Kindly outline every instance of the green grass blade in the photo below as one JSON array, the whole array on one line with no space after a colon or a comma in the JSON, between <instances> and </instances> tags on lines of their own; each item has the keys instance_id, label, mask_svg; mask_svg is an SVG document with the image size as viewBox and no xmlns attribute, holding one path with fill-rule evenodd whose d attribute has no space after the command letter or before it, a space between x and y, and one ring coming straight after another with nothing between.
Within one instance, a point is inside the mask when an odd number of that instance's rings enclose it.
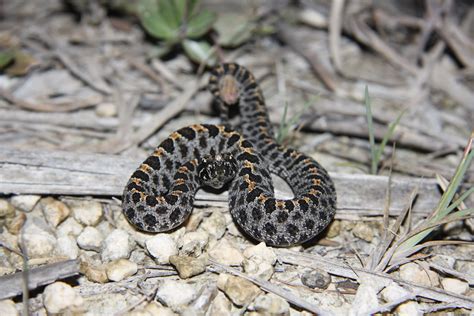
<instances>
[{"instance_id":1,"label":"green grass blade","mask_svg":"<svg viewBox=\"0 0 474 316\"><path fill-rule=\"evenodd\" d=\"M15 56L13 52L9 50L5 51L0 51L0 69L1 69L5 67L11 63L14 59Z\"/></svg>"},{"instance_id":2,"label":"green grass blade","mask_svg":"<svg viewBox=\"0 0 474 316\"><path fill-rule=\"evenodd\" d=\"M443 194L432 217L427 220L426 224L430 225L442 220L456 207L449 207L461 183L463 178L471 163L474 156L474 150L472 150L472 146L474 139L474 131L473 131L466 147L461 161L457 167L455 173L446 190ZM402 243L396 253L401 253L411 248L417 244L433 231L434 227L430 229L424 230L418 234L408 239ZM464 197L463 193L460 199ZM453 203L457 203L458 200ZM466 191L470 192L471 190Z\"/></svg>"},{"instance_id":3,"label":"green grass blade","mask_svg":"<svg viewBox=\"0 0 474 316\"><path fill-rule=\"evenodd\" d=\"M445 213L448 214L451 212L461 204L470 194L474 193L474 188L471 188L465 192L455 201L445 210Z\"/></svg>"},{"instance_id":4,"label":"green grass blade","mask_svg":"<svg viewBox=\"0 0 474 316\"><path fill-rule=\"evenodd\" d=\"M384 135L383 139L381 143L378 147L375 154L375 159L376 165L378 165L387 143L389 139L393 136L394 132L406 110L402 110L404 111L400 112L396 119L392 122L390 123L387 131Z\"/></svg>"},{"instance_id":5,"label":"green grass blade","mask_svg":"<svg viewBox=\"0 0 474 316\"><path fill-rule=\"evenodd\" d=\"M365 91L365 103L367 118L367 122L369 135L369 139L371 154L371 174L376 174L377 172L377 166L378 162L376 160L376 152L374 136L373 118L372 116L371 103L368 90L368 86L366 84Z\"/></svg>"}]
</instances>

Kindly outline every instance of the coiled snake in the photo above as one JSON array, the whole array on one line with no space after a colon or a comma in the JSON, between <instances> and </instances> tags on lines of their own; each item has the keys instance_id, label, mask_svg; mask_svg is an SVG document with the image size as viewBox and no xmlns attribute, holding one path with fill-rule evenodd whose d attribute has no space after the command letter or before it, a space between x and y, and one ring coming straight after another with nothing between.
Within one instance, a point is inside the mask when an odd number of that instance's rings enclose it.
<instances>
[{"instance_id":1,"label":"coiled snake","mask_svg":"<svg viewBox=\"0 0 474 316\"><path fill-rule=\"evenodd\" d=\"M276 143L266 109L262 93L253 76L246 68L233 63L219 65L212 71L209 82L209 89L214 96L221 112L221 118L228 124L229 107L238 105L240 123L236 129L226 125L214 125L200 124L181 128L165 139L131 176L124 190L123 199L123 211L128 221L141 230L149 232L162 232L170 230L182 224L192 212L195 193L201 186L221 187L229 181L229 206L231 215L239 227L254 239L276 246L284 246L300 244L318 235L333 219L336 206L336 194L334 185L326 170L313 159L304 154ZM275 199L270 172L282 177L293 190L294 198L287 200Z\"/></svg>"}]
</instances>

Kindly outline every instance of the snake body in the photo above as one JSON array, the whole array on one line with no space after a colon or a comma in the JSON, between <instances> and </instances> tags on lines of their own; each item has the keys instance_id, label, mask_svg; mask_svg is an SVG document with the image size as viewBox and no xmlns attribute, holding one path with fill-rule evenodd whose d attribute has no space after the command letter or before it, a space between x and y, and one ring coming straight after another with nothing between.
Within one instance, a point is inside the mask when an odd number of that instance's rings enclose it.
<instances>
[{"instance_id":1,"label":"snake body","mask_svg":"<svg viewBox=\"0 0 474 316\"><path fill-rule=\"evenodd\" d=\"M273 137L272 129L265 106L263 95L253 75L245 67L230 63L218 66L212 71L209 82L209 89L215 98L225 125L198 124L179 129L162 142L131 176L124 190L123 199L123 210L126 217L138 229L150 232L161 232L171 230L184 222L192 211L195 193L200 187L208 185L218 187L229 181L229 209L234 220L241 229L254 239L276 246L286 246L300 244L318 235L333 219L336 206L336 195L334 185L326 170L313 159L295 150L278 144ZM284 179L293 190L294 198L285 200L275 198L270 172ZM229 108L238 105L240 121L235 129L229 125Z\"/></svg>"}]
</instances>

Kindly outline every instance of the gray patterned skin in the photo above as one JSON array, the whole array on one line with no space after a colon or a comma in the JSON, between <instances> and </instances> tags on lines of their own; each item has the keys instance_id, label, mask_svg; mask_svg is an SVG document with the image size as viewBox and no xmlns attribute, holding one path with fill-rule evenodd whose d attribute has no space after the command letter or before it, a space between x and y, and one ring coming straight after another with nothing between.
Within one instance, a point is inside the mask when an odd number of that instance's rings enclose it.
<instances>
[{"instance_id":1,"label":"gray patterned skin","mask_svg":"<svg viewBox=\"0 0 474 316\"><path fill-rule=\"evenodd\" d=\"M174 228L183 223L192 211L195 192L203 185L222 186L227 180L231 180L229 206L233 219L252 238L276 246L286 246L300 244L318 235L332 220L335 212L336 196L333 183L325 170L313 159L295 150L278 145L272 135L272 130L264 104L263 96L252 74L244 68L235 64L224 64L215 68L210 77L209 88L215 97L221 109L221 117L227 122L228 107L238 103L240 115L240 134L227 126L215 125L196 125L183 128L171 134L133 174L124 190L123 201L124 214L131 223L141 230L152 232L163 232ZM270 171L282 177L291 187L295 197L289 200L279 200L274 197Z\"/></svg>"}]
</instances>

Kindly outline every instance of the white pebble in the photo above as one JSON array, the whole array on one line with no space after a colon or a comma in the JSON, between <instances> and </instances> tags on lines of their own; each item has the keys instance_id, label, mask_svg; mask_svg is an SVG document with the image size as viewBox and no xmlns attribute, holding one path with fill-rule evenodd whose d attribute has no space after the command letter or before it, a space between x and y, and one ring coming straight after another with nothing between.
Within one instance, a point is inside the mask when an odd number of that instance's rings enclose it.
<instances>
[{"instance_id":1,"label":"white pebble","mask_svg":"<svg viewBox=\"0 0 474 316\"><path fill-rule=\"evenodd\" d=\"M29 217L25 223L22 229L22 236L25 247L28 254L30 258L46 257L51 255L56 246L56 239L54 235L50 230L46 222L42 218L36 217Z\"/></svg>"},{"instance_id":2,"label":"white pebble","mask_svg":"<svg viewBox=\"0 0 474 316\"><path fill-rule=\"evenodd\" d=\"M80 223L87 226L94 226L98 224L102 217L103 213L103 209L101 203L91 200L86 200L82 201L76 201L70 204L72 212L75 219Z\"/></svg>"},{"instance_id":3,"label":"white pebble","mask_svg":"<svg viewBox=\"0 0 474 316\"><path fill-rule=\"evenodd\" d=\"M381 295L383 299L387 302L390 302L398 300L403 297L409 294L409 292L405 289L397 284L393 282L386 287L381 291Z\"/></svg>"},{"instance_id":4,"label":"white pebble","mask_svg":"<svg viewBox=\"0 0 474 316\"><path fill-rule=\"evenodd\" d=\"M423 315L423 314L420 307L418 303L413 301L407 301L407 302L400 304L395 310L396 314L401 315Z\"/></svg>"},{"instance_id":5,"label":"white pebble","mask_svg":"<svg viewBox=\"0 0 474 316\"><path fill-rule=\"evenodd\" d=\"M117 115L117 107L115 104L111 103L101 103L97 105L95 111L98 117L112 117Z\"/></svg>"},{"instance_id":6,"label":"white pebble","mask_svg":"<svg viewBox=\"0 0 474 316\"><path fill-rule=\"evenodd\" d=\"M240 306L251 303L256 296L262 292L256 285L249 281L240 277L235 276L222 273L219 275L217 283L218 288L224 292L230 299L235 305Z\"/></svg>"},{"instance_id":7,"label":"white pebble","mask_svg":"<svg viewBox=\"0 0 474 316\"><path fill-rule=\"evenodd\" d=\"M196 292L195 288L191 285L186 283L172 280L166 280L159 288L156 297L167 306L171 307L173 309L178 309L179 307L183 307L189 304L196 296Z\"/></svg>"},{"instance_id":8,"label":"white pebble","mask_svg":"<svg viewBox=\"0 0 474 316\"><path fill-rule=\"evenodd\" d=\"M178 245L180 249L180 253L186 255L191 255L197 257L201 255L209 240L209 236L207 232L203 231L196 231L192 232L186 233L183 237L179 239Z\"/></svg>"},{"instance_id":9,"label":"white pebble","mask_svg":"<svg viewBox=\"0 0 474 316\"><path fill-rule=\"evenodd\" d=\"M244 259L243 264L244 271L249 275L255 277L260 278L266 280L270 280L274 272L274 266L269 263L265 261L260 257L253 257L250 259Z\"/></svg>"},{"instance_id":10,"label":"white pebble","mask_svg":"<svg viewBox=\"0 0 474 316\"><path fill-rule=\"evenodd\" d=\"M370 242L373 240L374 236L374 229L370 227L368 223L362 222L358 222L352 230L353 234L357 237L365 241Z\"/></svg>"},{"instance_id":11,"label":"white pebble","mask_svg":"<svg viewBox=\"0 0 474 316\"><path fill-rule=\"evenodd\" d=\"M131 312L129 312L125 315L130 316L177 316L179 315L175 313L169 308L160 306L158 302L152 301L143 308L141 309L135 309Z\"/></svg>"},{"instance_id":12,"label":"white pebble","mask_svg":"<svg viewBox=\"0 0 474 316\"><path fill-rule=\"evenodd\" d=\"M420 285L430 287L435 287L439 285L439 277L434 271L422 269L418 264L412 262L402 265L399 270L400 272L400 277L404 280Z\"/></svg>"},{"instance_id":13,"label":"white pebble","mask_svg":"<svg viewBox=\"0 0 474 316\"><path fill-rule=\"evenodd\" d=\"M1 300L0 303L0 315L16 316L19 315L19 314L15 306L15 303L11 300Z\"/></svg>"},{"instance_id":14,"label":"white pebble","mask_svg":"<svg viewBox=\"0 0 474 316\"><path fill-rule=\"evenodd\" d=\"M262 242L257 245L248 247L244 250L243 255L248 259L252 258L253 257L258 257L262 258L262 260L272 265L275 264L277 257L275 253L272 248L266 246L264 242Z\"/></svg>"},{"instance_id":15,"label":"white pebble","mask_svg":"<svg viewBox=\"0 0 474 316\"><path fill-rule=\"evenodd\" d=\"M209 218L205 219L201 225L201 228L208 232L209 234L214 236L216 239L220 239L224 234L226 230L226 221L224 216L220 210L215 210L211 215Z\"/></svg>"},{"instance_id":16,"label":"white pebble","mask_svg":"<svg viewBox=\"0 0 474 316\"><path fill-rule=\"evenodd\" d=\"M19 196L14 196L10 199L10 203L15 207L20 210L24 212L29 212L33 210L33 208L37 203L40 200L41 196L35 195L17 195Z\"/></svg>"},{"instance_id":17,"label":"white pebble","mask_svg":"<svg viewBox=\"0 0 474 316\"><path fill-rule=\"evenodd\" d=\"M0 199L0 218L5 217L13 217L15 213L15 209L14 206L5 199Z\"/></svg>"},{"instance_id":18,"label":"white pebble","mask_svg":"<svg viewBox=\"0 0 474 316\"><path fill-rule=\"evenodd\" d=\"M170 256L178 254L178 251L176 243L172 237L167 234L158 234L146 240L145 244L148 251L155 259L158 264L168 264Z\"/></svg>"},{"instance_id":19,"label":"white pebble","mask_svg":"<svg viewBox=\"0 0 474 316\"><path fill-rule=\"evenodd\" d=\"M57 242L57 249L58 253L65 256L70 259L75 259L78 257L79 251L76 241L72 236L68 235L66 236L62 236L58 237Z\"/></svg>"},{"instance_id":20,"label":"white pebble","mask_svg":"<svg viewBox=\"0 0 474 316\"><path fill-rule=\"evenodd\" d=\"M209 315L223 315L228 316L232 315L231 313L232 307L232 303L226 296L226 295L219 291L217 295L212 302Z\"/></svg>"},{"instance_id":21,"label":"white pebble","mask_svg":"<svg viewBox=\"0 0 474 316\"><path fill-rule=\"evenodd\" d=\"M290 307L288 302L282 298L272 293L270 293L263 295L259 295L255 300L253 304L253 308L258 312L263 315L290 315Z\"/></svg>"},{"instance_id":22,"label":"white pebble","mask_svg":"<svg viewBox=\"0 0 474 316\"><path fill-rule=\"evenodd\" d=\"M70 212L71 212L68 206L62 202L51 197L43 198L40 203L44 216L49 223L54 227L56 227L69 216Z\"/></svg>"},{"instance_id":23,"label":"white pebble","mask_svg":"<svg viewBox=\"0 0 474 316\"><path fill-rule=\"evenodd\" d=\"M105 262L112 261L124 258L128 258L135 244L134 242L128 233L120 229L115 229L107 236L102 245L101 259Z\"/></svg>"},{"instance_id":24,"label":"white pebble","mask_svg":"<svg viewBox=\"0 0 474 316\"><path fill-rule=\"evenodd\" d=\"M65 283L61 282L56 282L49 285L45 289L43 295L43 303L47 311L52 314L61 313L80 312L82 308L84 301L82 297L76 293L74 289L69 285Z\"/></svg>"},{"instance_id":25,"label":"white pebble","mask_svg":"<svg viewBox=\"0 0 474 316\"><path fill-rule=\"evenodd\" d=\"M442 285L445 290L461 295L466 293L469 289L469 284L466 282L453 278L444 278L441 282Z\"/></svg>"},{"instance_id":26,"label":"white pebble","mask_svg":"<svg viewBox=\"0 0 474 316\"><path fill-rule=\"evenodd\" d=\"M81 249L94 251L99 252L102 243L104 238L100 231L96 228L95 227L87 226L77 238L77 243Z\"/></svg>"},{"instance_id":27,"label":"white pebble","mask_svg":"<svg viewBox=\"0 0 474 316\"><path fill-rule=\"evenodd\" d=\"M222 264L229 265L241 265L244 260L242 253L235 247L225 238L222 238L209 252L210 257Z\"/></svg>"},{"instance_id":28,"label":"white pebble","mask_svg":"<svg viewBox=\"0 0 474 316\"><path fill-rule=\"evenodd\" d=\"M136 263L130 261L125 259L119 259L108 264L106 270L107 275L110 280L115 282L120 281L128 277L133 275L138 271L138 267Z\"/></svg>"},{"instance_id":29,"label":"white pebble","mask_svg":"<svg viewBox=\"0 0 474 316\"><path fill-rule=\"evenodd\" d=\"M60 236L71 235L76 237L77 236L82 232L83 228L83 226L76 221L73 217L69 217L63 222L59 225L56 231L57 235Z\"/></svg>"}]
</instances>

